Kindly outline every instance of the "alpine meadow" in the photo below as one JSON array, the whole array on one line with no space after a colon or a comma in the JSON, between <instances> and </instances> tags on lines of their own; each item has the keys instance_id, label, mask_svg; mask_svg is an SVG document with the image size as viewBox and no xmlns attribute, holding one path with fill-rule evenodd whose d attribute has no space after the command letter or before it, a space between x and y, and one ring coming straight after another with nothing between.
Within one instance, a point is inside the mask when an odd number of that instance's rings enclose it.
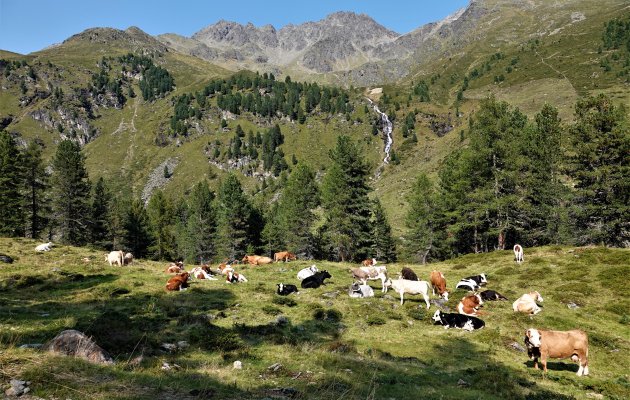
<instances>
[{"instance_id":1,"label":"alpine meadow","mask_svg":"<svg viewBox=\"0 0 630 400\"><path fill-rule=\"evenodd\" d=\"M0 49L0 387L6 399L532 399L630 399L630 91L630 6L626 0L471 0L463 9L401 35L361 12L339 10L319 20L277 27L229 22L210 12L206 27L189 36L176 33L151 35L138 28L92 27L38 51L22 54Z\"/></svg>"}]
</instances>

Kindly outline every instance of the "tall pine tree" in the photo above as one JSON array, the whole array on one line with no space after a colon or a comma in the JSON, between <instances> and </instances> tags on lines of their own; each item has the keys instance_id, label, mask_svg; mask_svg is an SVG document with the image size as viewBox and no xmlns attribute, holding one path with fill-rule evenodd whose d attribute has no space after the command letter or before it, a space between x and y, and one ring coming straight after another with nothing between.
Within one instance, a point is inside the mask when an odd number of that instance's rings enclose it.
<instances>
[{"instance_id":1,"label":"tall pine tree","mask_svg":"<svg viewBox=\"0 0 630 400\"><path fill-rule=\"evenodd\" d=\"M150 226L154 240L152 244L149 248L150 256L156 260L172 259L173 253L175 249L175 238L173 234L173 208L170 201L159 188L152 195L147 206L147 214L149 218Z\"/></svg>"},{"instance_id":2,"label":"tall pine tree","mask_svg":"<svg viewBox=\"0 0 630 400\"><path fill-rule=\"evenodd\" d=\"M336 260L357 260L367 257L371 252L371 231L370 220L371 212L368 181L369 170L357 145L347 136L343 135L338 137L336 147L329 152L332 163L322 183L322 202L325 220L321 233L326 247L324 250L327 256Z\"/></svg>"},{"instance_id":3,"label":"tall pine tree","mask_svg":"<svg viewBox=\"0 0 630 400\"><path fill-rule=\"evenodd\" d=\"M124 231L122 241L122 247L132 252L136 258L142 258L146 257L153 242L153 238L151 232L149 218L143 203L141 199L135 199L126 207L124 219Z\"/></svg>"},{"instance_id":4,"label":"tall pine tree","mask_svg":"<svg viewBox=\"0 0 630 400\"><path fill-rule=\"evenodd\" d=\"M94 186L91 207L90 236L90 242L100 248L111 248L111 241L109 233L109 225L111 220L109 210L110 196L105 185L104 179L101 176Z\"/></svg>"},{"instance_id":5,"label":"tall pine tree","mask_svg":"<svg viewBox=\"0 0 630 400\"><path fill-rule=\"evenodd\" d=\"M31 141L23 154L24 202L24 206L26 221L26 235L32 238L38 238L48 224L48 216L50 212L47 194L48 184L48 177L43 164L41 147L33 141Z\"/></svg>"},{"instance_id":6,"label":"tall pine tree","mask_svg":"<svg viewBox=\"0 0 630 400\"><path fill-rule=\"evenodd\" d=\"M217 229L218 239L218 254L221 259L225 259L232 260L241 258L245 253L248 247L252 243L250 223L253 213L252 207L242 188L240 183L234 174L229 174L222 183L217 198L217 217L218 225Z\"/></svg>"},{"instance_id":7,"label":"tall pine tree","mask_svg":"<svg viewBox=\"0 0 630 400\"><path fill-rule=\"evenodd\" d=\"M392 262L396 261L396 246L391 231L391 227L388 221L381 203L377 197L373 202L372 215L372 234L373 240L372 251L372 256L379 260L386 262Z\"/></svg>"},{"instance_id":8,"label":"tall pine tree","mask_svg":"<svg viewBox=\"0 0 630 400\"><path fill-rule=\"evenodd\" d=\"M199 263L206 263L211 261L216 254L216 229L217 231L216 211L214 207L214 193L210 191L208 183L205 181L197 184L193 189L188 200L188 209L189 213L187 223L187 237L188 241L186 259Z\"/></svg>"},{"instance_id":9,"label":"tall pine tree","mask_svg":"<svg viewBox=\"0 0 630 400\"><path fill-rule=\"evenodd\" d=\"M5 236L21 236L23 232L22 198L20 193L21 171L21 156L15 142L8 132L4 131L0 131L0 235Z\"/></svg>"},{"instance_id":10,"label":"tall pine tree","mask_svg":"<svg viewBox=\"0 0 630 400\"><path fill-rule=\"evenodd\" d=\"M439 248L438 244L443 233L440 224L440 210L438 204L438 197L435 192L434 186L427 176L423 174L417 178L407 199L409 206L405 221L405 225L408 230L405 236L405 252L408 258L414 262L420 262L425 265L429 259L435 257L439 254Z\"/></svg>"},{"instance_id":11,"label":"tall pine tree","mask_svg":"<svg viewBox=\"0 0 630 400\"><path fill-rule=\"evenodd\" d=\"M51 182L52 190L52 201L53 217L55 221L55 226L60 236L61 242L74 245L82 245L86 243L89 237L89 222L90 208L89 203L91 187L79 144L69 140L64 140L59 144L52 163L53 171Z\"/></svg>"}]
</instances>

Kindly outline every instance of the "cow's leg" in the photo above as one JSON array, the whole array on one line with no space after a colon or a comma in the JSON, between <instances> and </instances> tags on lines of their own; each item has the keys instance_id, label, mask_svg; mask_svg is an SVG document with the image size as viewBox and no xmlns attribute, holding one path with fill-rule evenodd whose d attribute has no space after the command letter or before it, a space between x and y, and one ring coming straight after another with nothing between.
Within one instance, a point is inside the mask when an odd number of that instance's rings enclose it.
<instances>
[{"instance_id":1,"label":"cow's leg","mask_svg":"<svg viewBox=\"0 0 630 400\"><path fill-rule=\"evenodd\" d=\"M539 358L535 357L533 359L534 364L533 365L535 369L539 369L538 363L538 359Z\"/></svg>"},{"instance_id":2,"label":"cow's leg","mask_svg":"<svg viewBox=\"0 0 630 400\"><path fill-rule=\"evenodd\" d=\"M541 355L541 363L543 367L543 372L546 373L547 373L547 359L546 357Z\"/></svg>"},{"instance_id":3,"label":"cow's leg","mask_svg":"<svg viewBox=\"0 0 630 400\"><path fill-rule=\"evenodd\" d=\"M404 292L400 292L401 303L400 303L402 307L403 303L403 298Z\"/></svg>"},{"instance_id":4,"label":"cow's leg","mask_svg":"<svg viewBox=\"0 0 630 400\"><path fill-rule=\"evenodd\" d=\"M421 293L423 297L426 304L428 310L430 307L429 296L425 293L423 292Z\"/></svg>"}]
</instances>

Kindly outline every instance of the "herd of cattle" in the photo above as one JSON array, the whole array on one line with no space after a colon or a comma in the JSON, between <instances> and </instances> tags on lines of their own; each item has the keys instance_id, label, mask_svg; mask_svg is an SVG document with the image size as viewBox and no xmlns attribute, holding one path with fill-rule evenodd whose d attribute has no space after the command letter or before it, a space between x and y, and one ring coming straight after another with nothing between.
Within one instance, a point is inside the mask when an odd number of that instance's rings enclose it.
<instances>
[{"instance_id":1,"label":"herd of cattle","mask_svg":"<svg viewBox=\"0 0 630 400\"><path fill-rule=\"evenodd\" d=\"M367 281L376 280L381 281L381 292L386 293L390 288L399 294L401 306L404 301L404 295L421 295L428 310L431 304L428 291L444 300L436 302L441 305L449 297L444 274L439 271L431 271L429 281L420 280L412 269L404 267L396 279L391 279L388 275L387 266L378 266L375 258L363 260L360 267L349 269L355 282L349 287L348 294L351 298L374 297L374 291ZM560 331L553 331L530 328L526 330L525 339L528 355L534 362L534 367L538 369L538 358L547 372L547 358L569 358L579 363L578 376L588 375L588 339L586 333L580 330ZM478 291L489 282L485 274L463 277L454 288L472 292L461 299L457 306L457 313L446 313L439 309L434 313L432 318L436 325L442 325L445 329L458 328L471 331L483 328L486 323L478 317L486 314L480 310L485 301L507 300L507 298L494 290ZM277 253L272 258L254 255L246 255L240 262L236 260L230 263L221 263L216 270L212 270L209 265L205 264L186 271L182 261L174 262L167 266L165 273L176 274L167 280L166 290L173 291L186 290L190 279L209 280L218 280L217 276L224 277L227 283L247 282L247 278L233 267L241 263L258 266L278 262L286 262L296 260L295 254L286 251ZM298 271L297 278L302 289L317 288L325 284L324 280L333 278L327 270L320 271L313 265ZM534 315L542 311L537 302L543 302L543 297L536 291L524 294L513 303L513 311ZM112 251L104 257L110 266L117 264L121 266L133 263L133 254L120 251ZM293 284L277 283L277 295L286 296L292 293L299 293L297 286ZM524 261L522 246L516 244L514 248L515 261L520 264ZM53 243L46 243L36 247L36 251L50 251Z\"/></svg>"}]
</instances>

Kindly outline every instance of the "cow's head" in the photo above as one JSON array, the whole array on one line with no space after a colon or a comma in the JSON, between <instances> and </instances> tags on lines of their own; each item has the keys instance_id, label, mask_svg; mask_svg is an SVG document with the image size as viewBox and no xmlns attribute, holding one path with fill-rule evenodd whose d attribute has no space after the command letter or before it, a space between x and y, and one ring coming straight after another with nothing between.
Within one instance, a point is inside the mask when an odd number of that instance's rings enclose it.
<instances>
[{"instance_id":1,"label":"cow's head","mask_svg":"<svg viewBox=\"0 0 630 400\"><path fill-rule=\"evenodd\" d=\"M530 328L526 330L525 344L529 347L540 347L541 343L541 337L540 333L537 329L531 328Z\"/></svg>"},{"instance_id":2,"label":"cow's head","mask_svg":"<svg viewBox=\"0 0 630 400\"><path fill-rule=\"evenodd\" d=\"M432 318L435 322L441 322L441 311L437 309Z\"/></svg>"},{"instance_id":3,"label":"cow's head","mask_svg":"<svg viewBox=\"0 0 630 400\"><path fill-rule=\"evenodd\" d=\"M243 262L247 262L249 260L249 256L245 255L241 261Z\"/></svg>"},{"instance_id":4,"label":"cow's head","mask_svg":"<svg viewBox=\"0 0 630 400\"><path fill-rule=\"evenodd\" d=\"M532 291L534 292L530 292L530 296L536 301L543 302L543 298L542 297L538 291Z\"/></svg>"},{"instance_id":5,"label":"cow's head","mask_svg":"<svg viewBox=\"0 0 630 400\"><path fill-rule=\"evenodd\" d=\"M332 277L328 271L327 270L323 270L321 273L321 276L324 278L330 278L328 279L332 278Z\"/></svg>"},{"instance_id":6,"label":"cow's head","mask_svg":"<svg viewBox=\"0 0 630 400\"><path fill-rule=\"evenodd\" d=\"M284 285L283 283L279 283L278 285L277 283L277 292L280 293L283 291Z\"/></svg>"},{"instance_id":7,"label":"cow's head","mask_svg":"<svg viewBox=\"0 0 630 400\"><path fill-rule=\"evenodd\" d=\"M483 301L480 295L481 294L475 293L474 295L477 299L479 305L483 305L484 302Z\"/></svg>"},{"instance_id":8,"label":"cow's head","mask_svg":"<svg viewBox=\"0 0 630 400\"><path fill-rule=\"evenodd\" d=\"M448 291L444 291L441 296L442 296L445 301L448 301L448 297L449 295Z\"/></svg>"},{"instance_id":9,"label":"cow's head","mask_svg":"<svg viewBox=\"0 0 630 400\"><path fill-rule=\"evenodd\" d=\"M469 318L462 328L464 330L469 331L473 331L474 329L473 321L470 319Z\"/></svg>"},{"instance_id":10,"label":"cow's head","mask_svg":"<svg viewBox=\"0 0 630 400\"><path fill-rule=\"evenodd\" d=\"M487 274L483 273L479 275L480 277L480 285L483 285L487 283L487 280L486 275Z\"/></svg>"}]
</instances>

